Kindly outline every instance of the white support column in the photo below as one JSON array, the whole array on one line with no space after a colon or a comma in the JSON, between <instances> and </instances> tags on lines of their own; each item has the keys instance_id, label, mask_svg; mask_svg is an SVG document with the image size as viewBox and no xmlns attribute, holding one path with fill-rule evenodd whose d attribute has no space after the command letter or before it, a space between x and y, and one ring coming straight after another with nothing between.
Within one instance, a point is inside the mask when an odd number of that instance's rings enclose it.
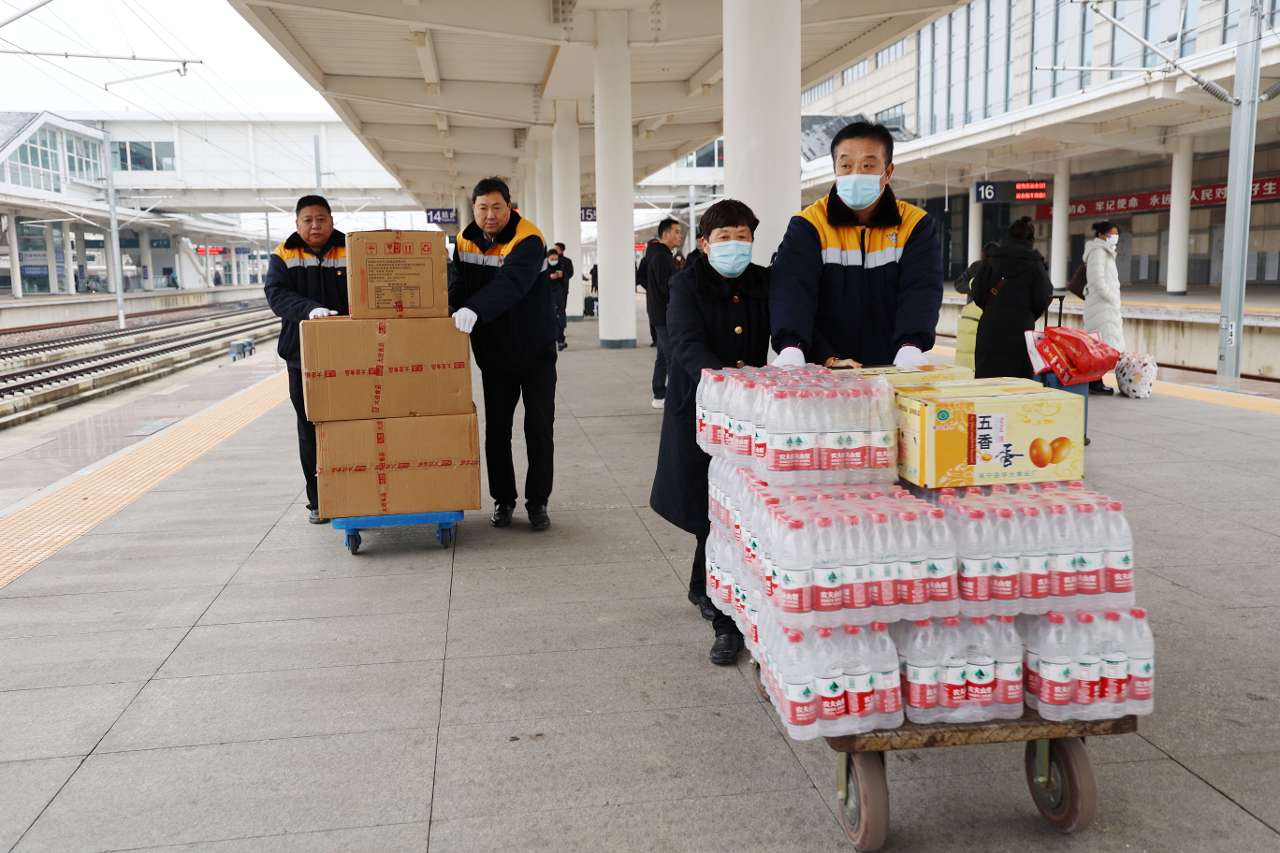
<instances>
[{"instance_id":1,"label":"white support column","mask_svg":"<svg viewBox=\"0 0 1280 853\"><path fill-rule=\"evenodd\" d=\"M8 254L10 270L11 290L12 296L16 298L22 298L24 294L21 272L20 256L18 240L18 211L14 210L8 213L6 217L6 243L8 247Z\"/></svg>"},{"instance_id":2,"label":"white support column","mask_svg":"<svg viewBox=\"0 0 1280 853\"><path fill-rule=\"evenodd\" d=\"M1187 291L1187 275L1190 232L1193 150L1193 138L1189 135L1178 137L1172 160L1168 253L1166 268L1166 287L1169 294L1185 295Z\"/></svg>"},{"instance_id":3,"label":"white support column","mask_svg":"<svg viewBox=\"0 0 1280 853\"><path fill-rule=\"evenodd\" d=\"M142 285L145 289L151 289L154 285L154 279L157 273L154 263L151 241L151 232L140 228L137 232L139 240L140 250Z\"/></svg>"},{"instance_id":4,"label":"white support column","mask_svg":"<svg viewBox=\"0 0 1280 853\"><path fill-rule=\"evenodd\" d=\"M535 189L537 218L533 221L544 233L553 229L555 218L554 188L555 180L553 173L553 154L551 140L540 140L538 147L538 156L535 162Z\"/></svg>"},{"instance_id":5,"label":"white support column","mask_svg":"<svg viewBox=\"0 0 1280 853\"><path fill-rule=\"evenodd\" d=\"M577 102L573 100L556 100L555 105L555 120L552 143L554 190L554 226L547 235L549 243L560 242L565 244L565 253L575 264L574 276L568 283L567 317L582 317L583 303L580 208L581 200L580 134L578 123Z\"/></svg>"},{"instance_id":6,"label":"white support column","mask_svg":"<svg viewBox=\"0 0 1280 853\"><path fill-rule=\"evenodd\" d=\"M598 232L599 335L602 346L610 348L635 347L636 334L634 196L631 84L631 68L628 38L628 13L624 10L595 11L596 31L594 95L595 101L595 159ZM785 116L771 115L764 129L768 130L774 123L785 124ZM793 154L795 149L794 125L787 125Z\"/></svg>"},{"instance_id":7,"label":"white support column","mask_svg":"<svg viewBox=\"0 0 1280 853\"><path fill-rule=\"evenodd\" d=\"M970 265L981 259L981 251L983 243L982 225L983 221L983 205L977 200L976 187L970 187L968 197L968 239L966 264Z\"/></svg>"},{"instance_id":8,"label":"white support column","mask_svg":"<svg viewBox=\"0 0 1280 853\"><path fill-rule=\"evenodd\" d=\"M1050 282L1057 289L1065 288L1067 284L1067 271L1070 242L1069 204L1070 198L1070 161L1064 158L1056 164L1054 177L1051 230Z\"/></svg>"},{"instance_id":9,"label":"white support column","mask_svg":"<svg viewBox=\"0 0 1280 853\"><path fill-rule=\"evenodd\" d=\"M48 293L53 294L58 292L57 277L57 268L53 228L52 224L46 223L43 228L45 248L48 264Z\"/></svg>"},{"instance_id":10,"label":"white support column","mask_svg":"<svg viewBox=\"0 0 1280 853\"><path fill-rule=\"evenodd\" d=\"M723 4L724 127L725 149L725 196L745 202L759 219L753 255L755 262L766 266L781 241L790 218L801 208L800 161L796 154L796 129L800 122L800 0L739 0Z\"/></svg>"},{"instance_id":11,"label":"white support column","mask_svg":"<svg viewBox=\"0 0 1280 853\"><path fill-rule=\"evenodd\" d=\"M88 284L88 274L87 270L88 258L84 225L77 224L74 230L75 244L75 263L81 285L87 288Z\"/></svg>"},{"instance_id":12,"label":"white support column","mask_svg":"<svg viewBox=\"0 0 1280 853\"><path fill-rule=\"evenodd\" d=\"M237 287L242 284L240 270L240 263L239 256L236 252L237 247L233 245L229 247L231 262L231 285Z\"/></svg>"},{"instance_id":13,"label":"white support column","mask_svg":"<svg viewBox=\"0 0 1280 853\"><path fill-rule=\"evenodd\" d=\"M534 163L537 152L537 143L530 139L526 144L530 159L520 164L521 184L521 191L518 200L520 204L522 216L536 223L538 219L536 192L536 169Z\"/></svg>"},{"instance_id":14,"label":"white support column","mask_svg":"<svg viewBox=\"0 0 1280 853\"><path fill-rule=\"evenodd\" d=\"M64 262L63 279L63 288L68 295L76 293L75 282L75 261L71 237L71 227L69 222L62 222L60 226Z\"/></svg>"},{"instance_id":15,"label":"white support column","mask_svg":"<svg viewBox=\"0 0 1280 853\"><path fill-rule=\"evenodd\" d=\"M213 279L212 264L212 246L206 242L205 245L206 251L204 257L204 267L205 287L213 287L214 283Z\"/></svg>"}]
</instances>

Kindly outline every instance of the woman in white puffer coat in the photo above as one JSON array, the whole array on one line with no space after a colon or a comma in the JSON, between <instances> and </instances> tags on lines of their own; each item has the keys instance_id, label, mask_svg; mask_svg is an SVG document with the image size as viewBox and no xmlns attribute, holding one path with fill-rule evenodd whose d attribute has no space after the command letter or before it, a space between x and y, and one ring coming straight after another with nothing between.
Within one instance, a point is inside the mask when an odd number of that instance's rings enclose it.
<instances>
[{"instance_id":1,"label":"woman in white puffer coat","mask_svg":"<svg viewBox=\"0 0 1280 853\"><path fill-rule=\"evenodd\" d=\"M1097 333L1101 340L1122 353L1125 349L1120 289L1116 257L1119 228L1108 220L1093 224L1094 238L1085 245L1083 256L1086 267L1085 305L1083 323L1086 331ZM1101 379L1091 384L1090 390L1095 393L1113 393Z\"/></svg>"}]
</instances>

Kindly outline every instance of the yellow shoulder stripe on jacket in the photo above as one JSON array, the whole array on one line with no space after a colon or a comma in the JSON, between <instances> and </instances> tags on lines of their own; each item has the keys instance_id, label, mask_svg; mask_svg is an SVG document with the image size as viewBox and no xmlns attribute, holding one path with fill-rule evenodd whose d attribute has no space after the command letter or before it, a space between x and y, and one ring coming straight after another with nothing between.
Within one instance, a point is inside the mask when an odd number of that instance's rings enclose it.
<instances>
[{"instance_id":1,"label":"yellow shoulder stripe on jacket","mask_svg":"<svg viewBox=\"0 0 1280 853\"><path fill-rule=\"evenodd\" d=\"M833 226L828 219L829 197L823 196L798 214L814 227L818 235L824 263L872 268L900 261L905 246L916 226L925 217L925 210L903 201L896 201L901 224L887 227Z\"/></svg>"}]
</instances>

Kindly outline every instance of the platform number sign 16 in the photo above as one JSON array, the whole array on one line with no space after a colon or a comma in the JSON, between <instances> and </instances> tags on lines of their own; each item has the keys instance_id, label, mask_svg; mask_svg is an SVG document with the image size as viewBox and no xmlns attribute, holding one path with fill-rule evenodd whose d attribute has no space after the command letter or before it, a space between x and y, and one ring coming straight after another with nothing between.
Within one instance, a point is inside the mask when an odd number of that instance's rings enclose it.
<instances>
[{"instance_id":1,"label":"platform number sign 16","mask_svg":"<svg viewBox=\"0 0 1280 853\"><path fill-rule=\"evenodd\" d=\"M998 185L994 182L977 182L975 185L975 195L976 199L979 203L994 202L998 200Z\"/></svg>"}]
</instances>

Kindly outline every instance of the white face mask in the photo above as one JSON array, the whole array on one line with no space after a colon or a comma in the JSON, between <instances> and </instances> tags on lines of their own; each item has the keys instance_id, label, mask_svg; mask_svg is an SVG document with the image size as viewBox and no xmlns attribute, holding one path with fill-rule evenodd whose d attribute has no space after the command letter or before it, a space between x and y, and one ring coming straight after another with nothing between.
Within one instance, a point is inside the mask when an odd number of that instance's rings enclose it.
<instances>
[{"instance_id":1,"label":"white face mask","mask_svg":"<svg viewBox=\"0 0 1280 853\"><path fill-rule=\"evenodd\" d=\"M1118 235L1107 235L1106 240L1107 244L1113 249L1117 247L1119 238Z\"/></svg>"}]
</instances>

